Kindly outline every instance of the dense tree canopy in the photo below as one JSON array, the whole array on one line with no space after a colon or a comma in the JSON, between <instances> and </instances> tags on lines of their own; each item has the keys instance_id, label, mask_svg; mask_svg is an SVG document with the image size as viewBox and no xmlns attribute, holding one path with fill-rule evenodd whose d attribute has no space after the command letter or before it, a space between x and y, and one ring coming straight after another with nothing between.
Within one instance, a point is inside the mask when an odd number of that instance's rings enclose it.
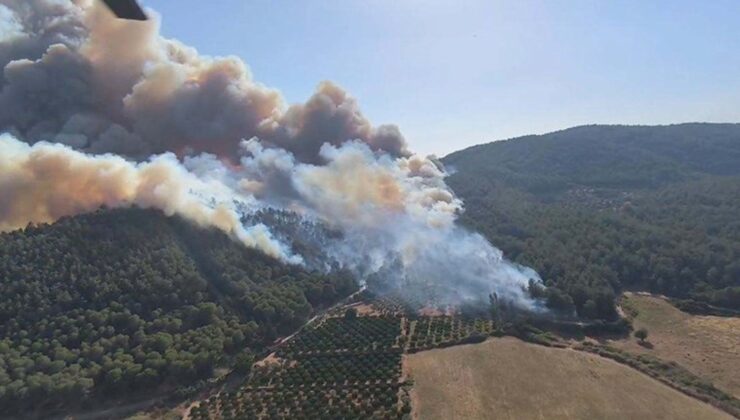
<instances>
[{"instance_id":1,"label":"dense tree canopy","mask_svg":"<svg viewBox=\"0 0 740 420\"><path fill-rule=\"evenodd\" d=\"M540 136L531 136L477 146L452 154L442 161L455 172L448 180L452 188L467 202L463 223L483 233L512 259L536 268L548 284L566 293L581 316L596 318L614 318L614 297L621 289L636 288L738 309L740 303L740 124L684 124L660 127L585 126ZM568 299L552 291L547 301L556 306L568 306Z\"/></svg>"},{"instance_id":2,"label":"dense tree canopy","mask_svg":"<svg viewBox=\"0 0 740 420\"><path fill-rule=\"evenodd\" d=\"M198 229L177 218L166 218L158 212L132 209L108 211L66 219L56 223L0 235L0 405L7 413L33 406L51 408L95 397L120 396L210 377L217 366L241 366L251 358L249 349L259 350L277 336L302 324L317 306L326 306L356 289L353 279L342 271L326 276L287 266L232 241L220 232Z\"/></svg>"},{"instance_id":3,"label":"dense tree canopy","mask_svg":"<svg viewBox=\"0 0 740 420\"><path fill-rule=\"evenodd\" d=\"M327 306L354 291L357 285L349 274L338 269L328 275L286 265L236 243L220 232L196 228L180 219L166 217L155 211L132 209L99 212L0 235L0 417L25 410L67 407L73 402L164 390L212 376L215 367L234 367L247 372L255 354L279 336L298 328L317 308ZM716 306L740 310L740 125L693 124L663 127L582 127L542 136L535 136L479 146L449 155L443 162L456 170L448 182L467 203L462 222L485 235L511 259L539 270L549 289L530 284L531 291L553 308L591 318L614 318L616 293L627 288L642 289ZM264 212L253 216L254 221L267 222L309 261L321 262L321 241L340 234L286 212ZM441 337L456 336L486 326L449 325L436 327ZM389 328L378 327L378 337L386 338ZM345 322L361 324L351 312Z\"/></svg>"}]
</instances>

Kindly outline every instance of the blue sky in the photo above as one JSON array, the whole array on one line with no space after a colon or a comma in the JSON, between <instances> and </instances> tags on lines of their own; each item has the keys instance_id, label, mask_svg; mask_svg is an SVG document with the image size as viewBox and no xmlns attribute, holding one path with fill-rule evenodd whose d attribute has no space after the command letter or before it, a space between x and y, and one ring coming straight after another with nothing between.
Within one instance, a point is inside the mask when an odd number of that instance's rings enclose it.
<instances>
[{"instance_id":1,"label":"blue sky","mask_svg":"<svg viewBox=\"0 0 740 420\"><path fill-rule=\"evenodd\" d=\"M238 55L249 65L257 81L281 90L289 102L304 101L322 79L335 81L357 98L365 114L375 123L397 123L415 151L440 155L474 144L533 133L541 133L588 123L659 124L694 121L740 122L740 0L687 1L615 1L377 0L140 0L162 14L162 33L196 47L204 55Z\"/></svg>"}]
</instances>

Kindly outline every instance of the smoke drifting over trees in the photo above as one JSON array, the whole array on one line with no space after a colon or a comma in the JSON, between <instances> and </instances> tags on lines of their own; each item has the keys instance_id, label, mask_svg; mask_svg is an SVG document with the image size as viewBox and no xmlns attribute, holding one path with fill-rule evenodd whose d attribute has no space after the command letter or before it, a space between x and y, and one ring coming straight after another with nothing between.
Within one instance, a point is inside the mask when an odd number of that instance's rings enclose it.
<instances>
[{"instance_id":1,"label":"smoke drifting over trees","mask_svg":"<svg viewBox=\"0 0 740 420\"><path fill-rule=\"evenodd\" d=\"M343 232L342 239L323 244L329 259L362 275L392 271L400 282L457 283L455 299L496 292L526 307L535 307L522 290L535 273L506 263L499 252L479 236L468 233L454 223L463 205L445 184L445 170L434 160L410 153L398 128L392 125L372 126L349 94L331 82L322 82L307 102L287 106L279 92L255 82L245 64L236 57L213 58L200 55L194 49L159 36L159 19L137 22L116 20L98 1L0 0L0 65L4 69L0 94L0 130L7 133L0 138L0 230L16 229L30 223L52 222L63 216L92 211L101 206L156 208L226 232L241 242L287 262L304 263L303 258L271 234L267 225L242 226L243 216L265 208L285 209Z\"/></svg>"},{"instance_id":2,"label":"smoke drifting over trees","mask_svg":"<svg viewBox=\"0 0 740 420\"><path fill-rule=\"evenodd\" d=\"M42 142L31 147L4 134L0 139L0 194L4 199L0 202L0 230L10 230L23 227L30 222L52 222L62 217L93 211L102 206L115 208L136 205L143 208L157 208L169 215L177 214L202 226L213 226L229 234L246 245L260 250L273 257L296 263L301 262L300 257L290 255L281 244L274 240L265 226L261 225L245 228L241 223L236 207L237 203L246 203L247 197L241 197L223 185L199 179L183 167L172 154L159 155L146 162L136 164L114 155L91 156L72 150L67 146Z\"/></svg>"}]
</instances>

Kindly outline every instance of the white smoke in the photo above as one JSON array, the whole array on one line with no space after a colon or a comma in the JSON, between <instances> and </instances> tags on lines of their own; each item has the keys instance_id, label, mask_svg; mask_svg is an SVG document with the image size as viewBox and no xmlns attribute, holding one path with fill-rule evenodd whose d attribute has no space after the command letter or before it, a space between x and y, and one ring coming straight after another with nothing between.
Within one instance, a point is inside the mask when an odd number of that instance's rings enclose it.
<instances>
[{"instance_id":1,"label":"white smoke","mask_svg":"<svg viewBox=\"0 0 740 420\"><path fill-rule=\"evenodd\" d=\"M53 222L62 217L93 211L103 206L111 208L138 206L144 208L156 208L168 215L179 215L199 225L218 228L249 247L256 248L271 256L292 263L302 263L300 257L290 254L284 245L275 240L264 225L245 227L241 224L237 204L243 209L257 206L252 197L242 195L214 179L203 180L185 169L173 154L162 154L142 163L134 163L115 155L87 155L63 145L41 142L31 146L5 134L0 137L0 232L24 227L29 223Z\"/></svg>"},{"instance_id":2,"label":"white smoke","mask_svg":"<svg viewBox=\"0 0 740 420\"><path fill-rule=\"evenodd\" d=\"M200 225L218 228L242 243L291 264L309 263L290 248L291 239L273 234L267 225L245 221L258 210L283 209L341 232L341 237L317 242L327 261L353 270L361 279L380 274L400 286L435 288L441 301L457 303L493 293L530 309L537 307L524 291L530 279L539 280L534 271L511 264L481 236L465 230L454 223L463 206L443 181L447 174L437 161L410 153L398 128L389 125L375 127L363 116L355 100L335 84L322 82L307 103L285 106L281 94L254 81L245 64L236 57L208 58L176 41L160 38L157 18L145 23L115 20L106 9L94 3L47 0L0 0L0 66L4 67L0 95L0 129L12 133L0 137L0 232L96 210L102 206L158 208L168 215L177 214Z\"/></svg>"}]
</instances>

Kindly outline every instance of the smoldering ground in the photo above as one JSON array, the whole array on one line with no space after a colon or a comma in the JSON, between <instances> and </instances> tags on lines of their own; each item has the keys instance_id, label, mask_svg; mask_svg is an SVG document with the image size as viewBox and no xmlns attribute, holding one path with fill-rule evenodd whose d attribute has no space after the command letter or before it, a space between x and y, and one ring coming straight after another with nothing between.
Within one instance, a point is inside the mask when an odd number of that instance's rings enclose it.
<instances>
[{"instance_id":1,"label":"smoldering ground","mask_svg":"<svg viewBox=\"0 0 740 420\"><path fill-rule=\"evenodd\" d=\"M454 223L463 206L444 182L445 171L435 159L411 154L399 129L393 125L374 126L363 116L354 98L335 84L323 81L305 103L286 105L280 93L255 81L244 63L236 57L206 57L177 41L161 38L156 14L147 22L118 21L99 2L55 0L0 0L0 66L4 67L0 95L0 130L7 133L0 138L0 230L16 229L31 223L53 222L61 217L92 211L104 205L110 207L138 206L155 208L225 232L237 240L288 263L315 264L291 250L290 239L273 233L265 223L243 223L251 213L278 208L341 232L341 236L319 240L325 264L351 268L361 279L378 272L401 284L429 284L441 291L440 300L461 301L494 292L528 309L537 307L523 290L536 273L511 264L481 236L469 232Z\"/></svg>"}]
</instances>

